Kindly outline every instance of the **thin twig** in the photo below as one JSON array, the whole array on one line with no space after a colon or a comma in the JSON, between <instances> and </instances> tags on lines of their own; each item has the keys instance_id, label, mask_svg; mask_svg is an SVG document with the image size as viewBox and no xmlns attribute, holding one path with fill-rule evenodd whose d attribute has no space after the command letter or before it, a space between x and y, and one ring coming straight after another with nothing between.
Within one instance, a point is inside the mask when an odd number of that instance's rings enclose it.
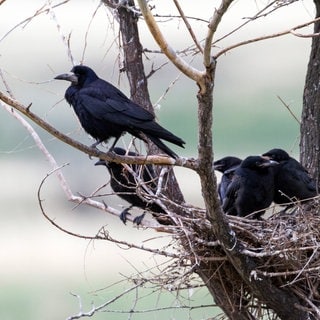
<instances>
[{"instance_id":1,"label":"thin twig","mask_svg":"<svg viewBox=\"0 0 320 320\"><path fill-rule=\"evenodd\" d=\"M297 122L300 126L300 121L293 112L290 108L289 105L286 104L283 99L279 96L276 97L282 102L282 103L293 117Z\"/></svg>"},{"instance_id":2,"label":"thin twig","mask_svg":"<svg viewBox=\"0 0 320 320\"><path fill-rule=\"evenodd\" d=\"M27 18L20 22L8 31L5 34L1 39L0 37L0 42L4 40L7 36L20 26L26 23L26 24L28 23L35 17L42 14L47 14L50 10L50 8L47 8L46 5L44 5L34 13L35 14ZM65 0L51 7L54 8L55 8L65 4L71 0Z\"/></svg>"},{"instance_id":3,"label":"thin twig","mask_svg":"<svg viewBox=\"0 0 320 320\"><path fill-rule=\"evenodd\" d=\"M77 64L72 54L70 46L70 35L67 37L63 34L61 26L53 9L54 6L51 5L51 0L49 0L47 1L49 8L49 12L52 20L55 22L58 32L60 35L63 43L66 48L67 52L67 56L68 56L72 64L73 65Z\"/></svg>"},{"instance_id":4,"label":"thin twig","mask_svg":"<svg viewBox=\"0 0 320 320\"><path fill-rule=\"evenodd\" d=\"M156 21L155 20L149 8L148 4L146 0L136 0L139 4L140 9L143 15L150 32L155 40L158 44L161 49L172 63L181 71L187 76L194 80L199 84L203 82L202 81L203 73L189 65L188 63L183 60L169 44L161 32Z\"/></svg>"},{"instance_id":5,"label":"thin twig","mask_svg":"<svg viewBox=\"0 0 320 320\"><path fill-rule=\"evenodd\" d=\"M255 14L253 17L247 18L247 20L239 26L234 29L221 37L217 39L213 42L213 45L217 44L220 41L228 37L238 31L246 25L251 22L257 19L265 16L270 13L261 14L264 12L269 8L274 5L277 1L277 0L274 1L266 5L266 7L265 7Z\"/></svg>"},{"instance_id":6,"label":"thin twig","mask_svg":"<svg viewBox=\"0 0 320 320\"><path fill-rule=\"evenodd\" d=\"M246 45L252 43L269 39L280 37L285 35L292 34L295 30L303 28L320 21L320 17L317 18L289 29L276 33L269 35L259 37L239 42L239 43L230 46L220 51L216 54L214 56L215 60L216 59L227 52L238 47ZM316 33L312 35L314 36L318 36L318 34Z\"/></svg>"},{"instance_id":7,"label":"thin twig","mask_svg":"<svg viewBox=\"0 0 320 320\"><path fill-rule=\"evenodd\" d=\"M194 34L193 30L180 5L178 1L179 0L173 0L174 3L176 7L179 12L180 16L184 22L187 28L187 29L191 36L196 46L199 50L202 54L203 53L203 49L201 45L197 39L196 35Z\"/></svg>"},{"instance_id":8,"label":"thin twig","mask_svg":"<svg viewBox=\"0 0 320 320\"><path fill-rule=\"evenodd\" d=\"M140 282L134 286L120 293L120 294L109 300L97 307L93 306L91 310L87 312L83 312L82 310L76 315L71 316L66 319L68 320L72 320L79 319L85 317L91 317L97 312L103 309L107 306L113 303L129 293L134 290L135 290L143 285L144 284ZM80 303L80 309L82 309L82 305Z\"/></svg>"},{"instance_id":9,"label":"thin twig","mask_svg":"<svg viewBox=\"0 0 320 320\"><path fill-rule=\"evenodd\" d=\"M80 63L82 64L84 62L84 58L88 42L88 36L90 28L91 25L98 11L102 4L102 2L100 2L97 7L93 13L89 23L85 34L84 43L84 47L82 53L82 55Z\"/></svg>"}]
</instances>

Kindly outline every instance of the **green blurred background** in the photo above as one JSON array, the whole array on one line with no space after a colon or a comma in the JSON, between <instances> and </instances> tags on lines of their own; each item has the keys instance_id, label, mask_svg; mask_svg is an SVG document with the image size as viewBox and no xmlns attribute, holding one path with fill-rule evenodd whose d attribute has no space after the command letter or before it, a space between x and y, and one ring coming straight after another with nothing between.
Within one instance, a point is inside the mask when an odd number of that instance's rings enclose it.
<instances>
[{"instance_id":1,"label":"green blurred background","mask_svg":"<svg viewBox=\"0 0 320 320\"><path fill-rule=\"evenodd\" d=\"M69 236L56 229L43 218L37 202L37 190L42 180L52 169L24 128L4 109L0 107L0 152L1 158L0 211L1 215L0 236L0 319L10 320L25 319L64 319L79 311L79 301L71 293L82 296L84 312L90 310L92 300L97 306L132 285L125 282L109 287L113 283L154 266L155 259L152 255L132 249L125 250L111 243L87 241ZM109 10L101 6L95 14L99 1L71 1L46 13L29 20L40 8L50 2L39 0L29 1L7 0L0 7L0 67L8 84L16 98L26 105L32 103L32 110L62 131L87 144L93 143L79 126L72 109L62 100L67 83L52 80L54 76L70 70L72 65L60 35L69 36L71 49L77 62L81 61L95 69L100 76L116 85L125 92L129 92L125 75L118 72L122 64L116 21ZM232 50L219 58L214 93L214 141L215 159L227 155L243 156L262 153L273 147L282 147L298 158L299 146L299 125L277 97L281 97L296 116L300 118L304 82L311 40L288 35L280 38L258 42ZM165 98L160 101L156 113L161 124L188 142L185 150L173 149L182 156L197 157L197 122L196 85L168 64L149 79L150 94L154 103L162 96L170 84L174 83ZM138 230L129 223L126 227L118 219L93 209L68 203L55 178L52 174L44 186L42 196L47 213L64 227L74 232L89 235L95 235L101 226L106 225L114 237L140 244L149 239L147 243L150 247L163 247L170 239L151 230ZM62 169L73 191L88 195L108 180L105 170L93 166L95 161L56 140L35 126L47 147L60 165L69 164ZM299 2L253 22L215 45L214 52L240 41L289 29L314 17L312 1ZM136 309L150 309L163 306L212 304L211 298L205 289L183 292L184 298L177 297L175 292L150 294L152 290L137 293L142 297ZM219 27L216 38L225 35L265 6L267 1L235 1ZM190 311L177 309L133 315L131 319L205 319L214 314L212 307ZM170 44L178 51L190 46L192 42L181 20L165 18L160 25ZM197 176L189 170L178 168L176 172L187 201L195 205L202 205L200 186ZM208 19L219 1L202 1L182 3L186 15ZM154 1L158 14L177 14L171 0ZM161 65L166 59L158 53L148 54L146 72ZM141 20L141 40L144 47L153 50L158 49ZM131 310L136 292L108 308L115 310ZM199 40L205 37L207 23L190 20ZM113 313L100 313L95 319L127 319L129 314ZM122 203L115 197L109 197L104 200L120 210ZM202 68L201 59L189 55L186 59L196 67ZM300 31L305 34L313 32L310 26ZM0 89L6 91L2 82Z\"/></svg>"}]
</instances>

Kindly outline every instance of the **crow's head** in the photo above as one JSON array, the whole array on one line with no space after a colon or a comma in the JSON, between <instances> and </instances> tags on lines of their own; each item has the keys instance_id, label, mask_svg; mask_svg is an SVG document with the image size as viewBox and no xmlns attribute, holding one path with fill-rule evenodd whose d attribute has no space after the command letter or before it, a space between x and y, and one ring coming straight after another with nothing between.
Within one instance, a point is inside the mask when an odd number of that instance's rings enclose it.
<instances>
[{"instance_id":1,"label":"crow's head","mask_svg":"<svg viewBox=\"0 0 320 320\"><path fill-rule=\"evenodd\" d=\"M246 168L254 170L262 170L266 168L278 165L279 163L275 161L269 159L269 158L261 156L250 156L245 159L242 162L240 166L242 168Z\"/></svg>"},{"instance_id":2,"label":"crow's head","mask_svg":"<svg viewBox=\"0 0 320 320\"><path fill-rule=\"evenodd\" d=\"M282 161L286 161L290 159L290 158L289 154L285 151L281 149L275 148L263 154L263 156L275 161L281 162Z\"/></svg>"},{"instance_id":3,"label":"crow's head","mask_svg":"<svg viewBox=\"0 0 320 320\"><path fill-rule=\"evenodd\" d=\"M55 79L62 80L71 81L72 85L76 85L81 87L94 81L99 78L98 77L94 71L90 68L86 66L81 65L77 65L72 68L71 72L63 74L61 74L55 77Z\"/></svg>"},{"instance_id":4,"label":"crow's head","mask_svg":"<svg viewBox=\"0 0 320 320\"><path fill-rule=\"evenodd\" d=\"M222 158L214 162L213 169L222 172L220 173L224 173L227 170L233 167L240 165L240 164L242 160L236 157L231 156L227 156L227 157Z\"/></svg>"}]
</instances>

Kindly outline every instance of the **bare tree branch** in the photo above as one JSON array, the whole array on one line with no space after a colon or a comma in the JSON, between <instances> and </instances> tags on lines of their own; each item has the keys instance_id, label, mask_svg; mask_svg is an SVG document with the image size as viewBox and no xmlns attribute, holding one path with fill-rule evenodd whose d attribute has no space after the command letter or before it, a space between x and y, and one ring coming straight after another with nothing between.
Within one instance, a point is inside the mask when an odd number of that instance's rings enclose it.
<instances>
[{"instance_id":1,"label":"bare tree branch","mask_svg":"<svg viewBox=\"0 0 320 320\"><path fill-rule=\"evenodd\" d=\"M85 34L84 45L84 46L81 59L81 65L84 61L84 59L87 46L88 42L88 36L90 28L91 25L98 11L102 4L101 2L100 2L95 10L92 15L91 19L89 23Z\"/></svg>"},{"instance_id":2,"label":"bare tree branch","mask_svg":"<svg viewBox=\"0 0 320 320\"><path fill-rule=\"evenodd\" d=\"M215 32L223 16L231 4L233 0L223 0L220 5L221 6L217 9L216 9L208 26L208 30L207 35L205 40L204 51L204 64L206 68L210 67L212 63L211 52L212 44L212 40Z\"/></svg>"},{"instance_id":3,"label":"bare tree branch","mask_svg":"<svg viewBox=\"0 0 320 320\"><path fill-rule=\"evenodd\" d=\"M158 44L161 49L171 62L181 71L187 76L192 79L201 86L202 81L203 73L196 69L191 66L183 60L169 44L161 32L149 8L146 0L137 0L138 3L147 25L153 37Z\"/></svg>"},{"instance_id":4,"label":"bare tree branch","mask_svg":"<svg viewBox=\"0 0 320 320\"><path fill-rule=\"evenodd\" d=\"M109 234L105 227L102 227L98 233L94 236L86 235L79 234L64 228L55 221L55 219L50 217L46 212L44 207L42 203L43 201L41 197L41 191L47 179L58 170L62 167L58 167L46 175L41 182L39 186L37 194L38 200L39 205L42 213L47 220L54 226L58 229L70 235L81 238L85 239L94 240L105 240L109 241L126 246L126 247L139 249L165 256L175 258L179 257L176 254L157 249L148 248L143 245L138 245L124 241L112 238ZM121 213L103 203L95 201L89 198L77 196L72 195L69 200L73 202L78 203L85 204L115 215L119 217ZM177 227L163 226L154 221L143 220L142 226L155 229L160 232L172 233Z\"/></svg>"},{"instance_id":5,"label":"bare tree branch","mask_svg":"<svg viewBox=\"0 0 320 320\"><path fill-rule=\"evenodd\" d=\"M188 31L190 34L192 38L195 43L196 46L201 53L203 53L203 49L192 29L191 25L189 24L188 20L185 15L178 1L179 0L173 0L177 9L179 12L180 16L184 22L186 26Z\"/></svg>"},{"instance_id":6,"label":"bare tree branch","mask_svg":"<svg viewBox=\"0 0 320 320\"><path fill-rule=\"evenodd\" d=\"M12 32L18 27L28 23L35 17L42 14L47 14L51 10L50 6L48 9L47 5L44 5L34 13L34 15L27 18L20 22L8 31L6 32L2 38L0 38L0 42L2 41ZM55 7L61 6L65 4L71 0L65 0L53 6L51 7L53 8L57 8ZM6 0L3 0L3 1L0 5L4 2Z\"/></svg>"},{"instance_id":7,"label":"bare tree branch","mask_svg":"<svg viewBox=\"0 0 320 320\"><path fill-rule=\"evenodd\" d=\"M280 3L278 0L274 0L266 5L263 9L259 10L254 16L250 17L245 17L246 21L234 29L218 39L217 39L212 43L215 44L231 35L239 30L249 23L253 22L259 18L265 17L270 14L274 11L285 6L287 6L294 2L298 0L289 1L284 3ZM266 10L271 9L268 11Z\"/></svg>"},{"instance_id":8,"label":"bare tree branch","mask_svg":"<svg viewBox=\"0 0 320 320\"><path fill-rule=\"evenodd\" d=\"M286 108L292 116L297 122L300 126L301 122L300 121L290 108L290 106L284 102L284 100L279 96L276 97L282 102L282 103Z\"/></svg>"},{"instance_id":9,"label":"bare tree branch","mask_svg":"<svg viewBox=\"0 0 320 320\"><path fill-rule=\"evenodd\" d=\"M43 153L49 162L53 169L52 173L53 172L56 174L61 187L65 194L68 201L74 202L78 204L85 204L90 206L104 211L120 217L121 212L110 207L103 203L95 201L89 198L76 196L73 194L67 181L62 173L61 169L56 162L53 156L49 152L43 143L41 139L32 126L13 109L6 105L1 103L2 107L6 110L15 118L25 127L35 142L40 151ZM148 227L155 227L159 224L146 221L145 219L141 225ZM128 217L128 221L129 220L133 221L133 218ZM57 227L61 229L56 223L52 223ZM40 206L44 213L44 211L40 202ZM45 180L51 174L48 174ZM67 232L66 230L63 231Z\"/></svg>"},{"instance_id":10,"label":"bare tree branch","mask_svg":"<svg viewBox=\"0 0 320 320\"><path fill-rule=\"evenodd\" d=\"M316 22L320 21L320 18L316 18L308 22L295 26L290 29L269 35L259 37L240 42L236 44L230 46L220 51L216 54L214 56L215 60L216 59L227 52L238 47L252 43L269 39L271 39L279 37L286 35L291 34L301 37L301 35L297 35L294 31L316 23ZM313 35L309 34L308 37L315 37L319 36L319 33L314 33Z\"/></svg>"},{"instance_id":11,"label":"bare tree branch","mask_svg":"<svg viewBox=\"0 0 320 320\"><path fill-rule=\"evenodd\" d=\"M90 156L92 156L109 161L112 161L118 163L137 164L174 165L185 167L190 169L195 170L197 166L197 161L191 158L189 159L181 158L175 159L163 156L158 156L152 155L132 157L130 156L119 156L112 152L108 152L106 153L94 148L89 147L67 136L59 131L51 125L46 122L38 116L32 112L30 110L31 105L26 107L16 100L9 97L2 92L0 92L0 100L14 108L26 116L46 131L60 140L81 151Z\"/></svg>"},{"instance_id":12,"label":"bare tree branch","mask_svg":"<svg viewBox=\"0 0 320 320\"><path fill-rule=\"evenodd\" d=\"M94 305L91 310L87 312L83 312L82 309L82 305L80 297L77 294L76 296L79 300L80 312L76 315L71 316L66 319L68 320L72 320L79 319L85 317L91 317L97 312L103 309L107 306L113 303L130 292L142 286L144 284L140 282L139 283L132 287L122 292L118 295L109 300L102 304L96 307Z\"/></svg>"},{"instance_id":13,"label":"bare tree branch","mask_svg":"<svg viewBox=\"0 0 320 320\"><path fill-rule=\"evenodd\" d=\"M61 26L53 9L53 8L57 6L51 6L51 1L48 1L49 11L50 15L52 19L55 23L59 34L66 49L68 58L69 58L72 64L73 65L77 64L72 54L70 46L70 35L67 37L63 34Z\"/></svg>"}]
</instances>

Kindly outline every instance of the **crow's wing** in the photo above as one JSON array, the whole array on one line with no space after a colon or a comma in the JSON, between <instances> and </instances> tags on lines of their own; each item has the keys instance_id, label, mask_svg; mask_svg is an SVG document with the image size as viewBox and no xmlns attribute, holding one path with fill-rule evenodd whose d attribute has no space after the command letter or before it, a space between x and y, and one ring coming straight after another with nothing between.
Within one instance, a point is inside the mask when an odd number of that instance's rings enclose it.
<instances>
[{"instance_id":1,"label":"crow's wing","mask_svg":"<svg viewBox=\"0 0 320 320\"><path fill-rule=\"evenodd\" d=\"M316 191L316 186L315 182L310 176L308 172L299 162L294 159L290 159L287 163L285 167L288 173L287 176L289 177L291 176L292 181L288 181L289 183L293 183L303 189L305 187L311 191Z\"/></svg>"},{"instance_id":2,"label":"crow's wing","mask_svg":"<svg viewBox=\"0 0 320 320\"><path fill-rule=\"evenodd\" d=\"M81 89L78 93L78 103L81 103L83 107L93 116L99 119L103 119L123 126L138 125L142 122L154 120L154 115L149 112L129 99L120 91L113 86L102 89L98 87L89 86Z\"/></svg>"},{"instance_id":3,"label":"crow's wing","mask_svg":"<svg viewBox=\"0 0 320 320\"><path fill-rule=\"evenodd\" d=\"M241 186L241 177L235 174L232 180L227 189L225 197L223 200L223 206L222 206L225 213L233 215L236 215L235 203L237 196L239 190Z\"/></svg>"}]
</instances>

